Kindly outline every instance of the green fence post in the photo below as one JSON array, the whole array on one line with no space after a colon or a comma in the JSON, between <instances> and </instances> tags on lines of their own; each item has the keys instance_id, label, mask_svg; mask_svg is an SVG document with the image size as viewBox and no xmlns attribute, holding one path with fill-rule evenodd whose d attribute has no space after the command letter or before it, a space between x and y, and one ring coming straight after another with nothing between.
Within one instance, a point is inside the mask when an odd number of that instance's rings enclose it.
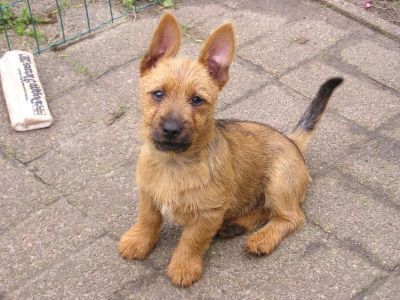
<instances>
[{"instance_id":1,"label":"green fence post","mask_svg":"<svg viewBox=\"0 0 400 300\"><path fill-rule=\"evenodd\" d=\"M37 48L37 53L40 54L41 52L40 46L39 43L37 34L35 21L33 17L31 8L29 0L26 0L29 12L30 18L30 19L32 23L34 34L35 39Z\"/></svg>"},{"instance_id":2,"label":"green fence post","mask_svg":"<svg viewBox=\"0 0 400 300\"><path fill-rule=\"evenodd\" d=\"M108 0L109 9L110 11L111 21L113 24L114 20L112 6L112 0Z\"/></svg>"},{"instance_id":3,"label":"green fence post","mask_svg":"<svg viewBox=\"0 0 400 300\"><path fill-rule=\"evenodd\" d=\"M1 25L3 25L3 29L4 31L5 37L7 44L8 49L10 52L11 48L10 41L8 36L7 29L5 22ZM3 19L3 7L0 3L0 19L4 20Z\"/></svg>"},{"instance_id":4,"label":"green fence post","mask_svg":"<svg viewBox=\"0 0 400 300\"><path fill-rule=\"evenodd\" d=\"M59 0L56 0L57 10L59 17L62 34L64 44L66 41L64 27L62 15L61 10L59 4Z\"/></svg>"},{"instance_id":5,"label":"green fence post","mask_svg":"<svg viewBox=\"0 0 400 300\"><path fill-rule=\"evenodd\" d=\"M88 11L87 0L84 0L84 3L86 15L87 24L88 28L88 32L91 33L91 31L90 20Z\"/></svg>"}]
</instances>

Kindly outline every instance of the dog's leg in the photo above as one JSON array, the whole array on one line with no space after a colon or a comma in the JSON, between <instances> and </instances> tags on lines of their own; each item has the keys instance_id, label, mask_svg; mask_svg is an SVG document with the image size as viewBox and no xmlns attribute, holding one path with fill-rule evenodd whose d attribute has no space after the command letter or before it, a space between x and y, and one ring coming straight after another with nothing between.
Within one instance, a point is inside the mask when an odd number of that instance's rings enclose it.
<instances>
[{"instance_id":1,"label":"dog's leg","mask_svg":"<svg viewBox=\"0 0 400 300\"><path fill-rule=\"evenodd\" d=\"M218 237L223 238L230 238L241 234L247 231L251 231L266 223L270 214L269 210L264 207L253 210L247 214L246 214L235 219L224 222L217 234Z\"/></svg>"},{"instance_id":2,"label":"dog's leg","mask_svg":"<svg viewBox=\"0 0 400 300\"><path fill-rule=\"evenodd\" d=\"M185 227L178 245L172 257L167 270L167 274L175 285L182 286L189 286L201 277L203 266L203 256L216 232L220 227L223 221L224 211L219 211L205 216L199 216L190 224Z\"/></svg>"},{"instance_id":3,"label":"dog's leg","mask_svg":"<svg viewBox=\"0 0 400 300\"><path fill-rule=\"evenodd\" d=\"M140 193L139 214L137 222L121 237L118 248L121 255L127 259L144 259L150 252L156 243L160 226L162 222L162 216L159 210L155 206L150 196L141 191Z\"/></svg>"},{"instance_id":4,"label":"dog's leg","mask_svg":"<svg viewBox=\"0 0 400 300\"><path fill-rule=\"evenodd\" d=\"M268 223L262 228L250 236L246 242L246 248L250 253L258 255L269 254L277 247L285 236L295 230L303 224L304 218L303 212L301 211L300 204L304 200L305 192L309 178L305 166L301 165L291 169L288 173L276 172L270 176L267 184L265 190L268 208L272 211Z\"/></svg>"}]
</instances>

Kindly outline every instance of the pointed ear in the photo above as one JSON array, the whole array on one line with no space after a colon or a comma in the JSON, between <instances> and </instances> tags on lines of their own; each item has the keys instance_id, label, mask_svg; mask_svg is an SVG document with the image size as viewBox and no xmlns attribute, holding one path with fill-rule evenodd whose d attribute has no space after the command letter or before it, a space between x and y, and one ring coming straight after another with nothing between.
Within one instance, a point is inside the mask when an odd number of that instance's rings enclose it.
<instances>
[{"instance_id":1,"label":"pointed ear","mask_svg":"<svg viewBox=\"0 0 400 300\"><path fill-rule=\"evenodd\" d=\"M221 90L229 78L229 68L233 59L235 51L235 39L233 25L230 23L225 23L212 32L203 46L199 56L199 62L207 67L209 74L216 82Z\"/></svg>"},{"instance_id":2,"label":"pointed ear","mask_svg":"<svg viewBox=\"0 0 400 300\"><path fill-rule=\"evenodd\" d=\"M142 75L151 68L154 67L159 60L164 57L173 57L178 53L181 42L181 35L180 28L174 16L166 12L161 19L159 24L157 28L153 34L152 40L148 50L142 59L141 64L141 75Z\"/></svg>"}]
</instances>

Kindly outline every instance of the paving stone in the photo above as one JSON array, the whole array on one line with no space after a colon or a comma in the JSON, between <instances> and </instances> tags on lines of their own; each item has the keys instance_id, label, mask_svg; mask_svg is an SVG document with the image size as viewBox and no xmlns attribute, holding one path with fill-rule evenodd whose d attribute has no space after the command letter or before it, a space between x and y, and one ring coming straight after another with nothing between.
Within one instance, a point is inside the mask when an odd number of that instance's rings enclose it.
<instances>
[{"instance_id":1,"label":"paving stone","mask_svg":"<svg viewBox=\"0 0 400 300\"><path fill-rule=\"evenodd\" d=\"M364 40L357 44L344 49L341 52L342 58L347 62L358 67L358 68L369 76L391 87L400 91L399 68L400 70L400 48L398 44L393 43L393 49L387 49L379 45L375 42L367 40Z\"/></svg>"},{"instance_id":2,"label":"paving stone","mask_svg":"<svg viewBox=\"0 0 400 300\"><path fill-rule=\"evenodd\" d=\"M226 110L216 115L221 118L229 118L245 120L250 120L269 124L284 133L290 133L311 101L293 93L287 91L282 87L272 84L270 84L254 94L238 103L234 104ZM350 123L340 117L329 112L329 107L320 122L320 125L315 132L314 137L310 142L306 152L305 156L312 172L315 170L323 170L329 167L329 165L335 161L348 150L350 146L366 139L364 135L353 128Z\"/></svg>"},{"instance_id":3,"label":"paving stone","mask_svg":"<svg viewBox=\"0 0 400 300\"><path fill-rule=\"evenodd\" d=\"M220 94L219 101L225 104L230 104L240 98L250 93L250 92L258 89L269 81L271 80L271 76L268 75L255 70L253 70L243 64L239 60L235 60L230 69L230 78L228 82Z\"/></svg>"},{"instance_id":4,"label":"paving stone","mask_svg":"<svg viewBox=\"0 0 400 300\"><path fill-rule=\"evenodd\" d=\"M387 121L387 123L382 125L378 130L378 132L382 135L386 137L392 138L398 140L400 140L400 114L396 115Z\"/></svg>"},{"instance_id":5,"label":"paving stone","mask_svg":"<svg viewBox=\"0 0 400 300\"><path fill-rule=\"evenodd\" d=\"M393 272L391 276L379 287L374 291L373 291L371 295L366 296L362 299L397 299L400 294L400 273L397 269L397 271Z\"/></svg>"},{"instance_id":6,"label":"paving stone","mask_svg":"<svg viewBox=\"0 0 400 300\"><path fill-rule=\"evenodd\" d=\"M87 80L87 76L79 72L72 66L61 58L57 56L56 52L46 52L39 55L35 56L35 61L40 80L43 86L44 91L46 95L46 99L49 105L57 101L57 97L67 91L72 87L77 85Z\"/></svg>"},{"instance_id":7,"label":"paving stone","mask_svg":"<svg viewBox=\"0 0 400 300\"><path fill-rule=\"evenodd\" d=\"M114 170L108 174L101 176L86 188L75 193L68 197L68 202L73 204L83 211L93 219L101 226L118 237L131 227L136 219L138 207L138 193L135 181L135 163L133 162Z\"/></svg>"},{"instance_id":8,"label":"paving stone","mask_svg":"<svg viewBox=\"0 0 400 300\"><path fill-rule=\"evenodd\" d=\"M32 173L27 170L27 168L13 161L2 160L0 155L0 170L3 170L0 174L0 215L2 216L0 220L0 233L6 229L13 226L19 222L24 220L29 214L58 199L61 196L57 192L45 185L35 178Z\"/></svg>"},{"instance_id":9,"label":"paving stone","mask_svg":"<svg viewBox=\"0 0 400 300\"><path fill-rule=\"evenodd\" d=\"M138 282L142 277L149 276L152 270L139 262L128 262L119 257L116 247L117 242L105 237L99 239L86 248L71 256L61 263L46 272L34 281L12 295L12 298L19 299L51 298L53 299L68 298L108 299L114 295L114 293L123 288L126 284Z\"/></svg>"},{"instance_id":10,"label":"paving stone","mask_svg":"<svg viewBox=\"0 0 400 300\"><path fill-rule=\"evenodd\" d=\"M371 255L373 259L388 267L392 267L398 263L400 258L400 241L398 238L400 231L400 210L395 208L381 199L379 199L366 189L358 185L351 179L340 173L334 172L327 176L315 178L312 184L304 205L307 215L318 223L325 231L333 233L341 239L353 245L356 249L360 246L364 248Z\"/></svg>"},{"instance_id":11,"label":"paving stone","mask_svg":"<svg viewBox=\"0 0 400 300\"><path fill-rule=\"evenodd\" d=\"M71 254L84 247L97 237L103 233L96 228L95 224L78 210L64 201L59 201L31 215L27 220L0 236L0 273L1 291L8 293L23 285L40 274L45 270L61 260L67 255Z\"/></svg>"},{"instance_id":12,"label":"paving stone","mask_svg":"<svg viewBox=\"0 0 400 300\"><path fill-rule=\"evenodd\" d=\"M352 120L369 129L374 129L384 123L389 119L400 112L400 104L398 96L389 90L362 79L359 79L352 75L348 74L317 61L312 61L282 77L281 81L308 97L313 97L321 84L327 79L334 76L340 76L344 77L345 81L335 92L329 103L329 107L334 109L347 119Z\"/></svg>"},{"instance_id":13,"label":"paving stone","mask_svg":"<svg viewBox=\"0 0 400 300\"><path fill-rule=\"evenodd\" d=\"M360 151L356 152L349 156L339 164L339 169L355 178L360 182L379 191L384 191L390 199L398 204L400 210L400 186L397 181L400 177L400 155L399 151L400 147L400 142L394 142L381 139L383 140L372 140L374 141L362 145Z\"/></svg>"},{"instance_id":14,"label":"paving stone","mask_svg":"<svg viewBox=\"0 0 400 300\"><path fill-rule=\"evenodd\" d=\"M122 102L125 106L132 107L138 110L139 104L139 93L138 89L139 75L139 59L138 61L131 62L121 67L106 73L105 75L98 79L98 83L108 90L111 93L117 95Z\"/></svg>"},{"instance_id":15,"label":"paving stone","mask_svg":"<svg viewBox=\"0 0 400 300\"><path fill-rule=\"evenodd\" d=\"M166 10L167 11L174 15L177 20L184 28L182 28L184 35L186 30L188 30L188 34L196 38L202 39L210 33L210 29L206 32L202 32L197 29L204 23L210 22L210 20L218 20L222 22L224 14L228 11L223 7L219 5L212 3L204 3L204 1L194 1L187 5L179 5L179 2L174 8Z\"/></svg>"},{"instance_id":16,"label":"paving stone","mask_svg":"<svg viewBox=\"0 0 400 300\"><path fill-rule=\"evenodd\" d=\"M304 228L286 238L278 249L270 256L258 258L247 255L244 251L244 237L215 241L211 247L206 257L206 264L204 276L199 282L187 289L180 289L172 286L164 274L147 279L141 287L129 284L120 292L115 295L123 299L156 298L158 294L166 298L181 299L230 299L235 298L258 299L292 299L349 298L379 275L385 274L354 253L342 247L335 242L328 239L326 235L308 223ZM157 257L158 261L153 262L157 267L166 268L170 256L169 247L163 248L167 242L161 240L155 251L157 256L152 254L151 258Z\"/></svg>"},{"instance_id":17,"label":"paving stone","mask_svg":"<svg viewBox=\"0 0 400 300\"><path fill-rule=\"evenodd\" d=\"M135 22L130 20L120 25L102 32L95 34L92 38L84 40L69 47L60 53L65 56L70 60L85 68L92 77L97 77L113 67L122 65L131 60L140 56L150 43L151 36L159 17L141 17Z\"/></svg>"},{"instance_id":18,"label":"paving stone","mask_svg":"<svg viewBox=\"0 0 400 300\"><path fill-rule=\"evenodd\" d=\"M43 179L46 182L54 186L65 194L70 194L82 188L99 176L107 173L129 161L135 156L139 146L138 138L139 134L137 127L139 120L132 110L128 110L123 117L110 126L108 126L104 123L100 123L95 127L87 129L81 133L63 141L59 148L34 161L30 165L30 169Z\"/></svg>"},{"instance_id":19,"label":"paving stone","mask_svg":"<svg viewBox=\"0 0 400 300\"><path fill-rule=\"evenodd\" d=\"M266 123L279 130L285 132L290 131L296 124L307 107L307 103L303 98L285 90L275 84L269 84L247 98L245 98L239 102L233 104L228 108L217 115L218 118L228 118L254 121Z\"/></svg>"},{"instance_id":20,"label":"paving stone","mask_svg":"<svg viewBox=\"0 0 400 300\"><path fill-rule=\"evenodd\" d=\"M228 21L233 22L235 30L237 45L240 45L261 36L270 34L283 27L283 26L287 21L285 17L281 15L274 15L269 12L265 13L254 12L246 10L232 11L228 9L224 9L218 17L206 20L208 21L196 27L193 30L200 32L199 36L204 39L209 35L213 28L220 26L223 22Z\"/></svg>"},{"instance_id":21,"label":"paving stone","mask_svg":"<svg viewBox=\"0 0 400 300\"><path fill-rule=\"evenodd\" d=\"M330 25L323 21L317 20L304 20L295 23L264 38L261 38L254 43L243 47L237 52L240 56L250 60L254 63L262 66L267 71L277 76L281 75L288 69L294 67L303 61L316 55L324 49L335 44L339 39L344 37L348 33L338 28Z\"/></svg>"},{"instance_id":22,"label":"paving stone","mask_svg":"<svg viewBox=\"0 0 400 300\"><path fill-rule=\"evenodd\" d=\"M13 148L16 158L24 162L28 162L44 154L52 149L57 149L67 139L69 139L81 131L90 130L96 130L100 124L104 124L109 119L111 114L121 106L126 104L112 93L95 84L89 84L73 90L61 97L53 100L49 103L50 109L54 118L55 122L50 128L25 132L17 132L12 129L9 121L4 101L0 101L0 115L2 120L0 123L0 144Z\"/></svg>"}]
</instances>

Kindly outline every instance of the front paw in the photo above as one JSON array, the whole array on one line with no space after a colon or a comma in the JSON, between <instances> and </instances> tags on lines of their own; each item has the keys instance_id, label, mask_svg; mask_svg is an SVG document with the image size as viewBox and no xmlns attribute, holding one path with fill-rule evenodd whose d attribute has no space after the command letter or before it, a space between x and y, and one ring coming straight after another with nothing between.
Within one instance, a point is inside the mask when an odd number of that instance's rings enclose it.
<instances>
[{"instance_id":1,"label":"front paw","mask_svg":"<svg viewBox=\"0 0 400 300\"><path fill-rule=\"evenodd\" d=\"M202 259L196 259L182 260L173 258L170 263L167 270L167 275L171 280L173 284L182 287L187 287L191 285L196 281L200 279L202 274Z\"/></svg>"},{"instance_id":2,"label":"front paw","mask_svg":"<svg viewBox=\"0 0 400 300\"><path fill-rule=\"evenodd\" d=\"M153 247L155 242L150 241L148 238L144 237L146 234L130 233L129 231L122 236L119 242L118 249L120 254L123 258L132 260L133 259L142 259L146 258L151 251Z\"/></svg>"}]
</instances>

